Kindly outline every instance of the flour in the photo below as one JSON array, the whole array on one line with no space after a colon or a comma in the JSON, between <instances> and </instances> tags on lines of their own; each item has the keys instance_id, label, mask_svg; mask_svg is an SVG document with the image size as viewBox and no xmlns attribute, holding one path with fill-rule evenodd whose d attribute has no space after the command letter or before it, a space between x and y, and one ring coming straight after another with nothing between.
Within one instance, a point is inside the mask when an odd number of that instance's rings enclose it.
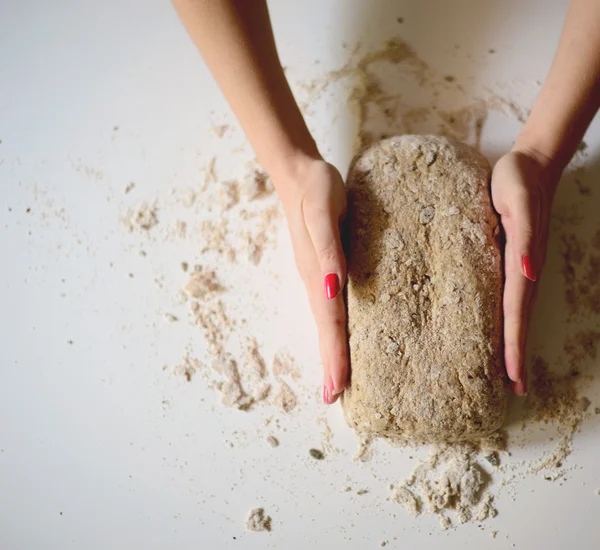
<instances>
[{"instance_id":1,"label":"flour","mask_svg":"<svg viewBox=\"0 0 600 550\"><path fill-rule=\"evenodd\" d=\"M216 157L212 157L206 166L203 170L204 174L204 181L201 190L203 192L207 190L210 185L217 182L216 165Z\"/></svg>"},{"instance_id":2,"label":"flour","mask_svg":"<svg viewBox=\"0 0 600 550\"><path fill-rule=\"evenodd\" d=\"M263 379L267 373L264 359L260 353L256 339L252 337L248 339L248 346L246 354L246 363L250 371L252 371L258 378Z\"/></svg>"},{"instance_id":3,"label":"flour","mask_svg":"<svg viewBox=\"0 0 600 550\"><path fill-rule=\"evenodd\" d=\"M224 136L229 129L229 125L225 124L221 125L212 126L211 131L216 137L221 138Z\"/></svg>"},{"instance_id":4,"label":"flour","mask_svg":"<svg viewBox=\"0 0 600 550\"><path fill-rule=\"evenodd\" d=\"M221 183L220 196L220 201L221 213L229 210L238 204L240 198L239 187L238 182L234 181L229 181Z\"/></svg>"},{"instance_id":5,"label":"flour","mask_svg":"<svg viewBox=\"0 0 600 550\"><path fill-rule=\"evenodd\" d=\"M187 223L186 222L181 220L178 220L174 223L172 232L177 238L184 239L186 236L187 227Z\"/></svg>"},{"instance_id":6,"label":"flour","mask_svg":"<svg viewBox=\"0 0 600 550\"><path fill-rule=\"evenodd\" d=\"M121 220L123 224L129 232L140 231L149 231L158 224L157 209L156 204L151 205L145 202L143 202L135 208L128 211L125 217Z\"/></svg>"},{"instance_id":7,"label":"flour","mask_svg":"<svg viewBox=\"0 0 600 550\"><path fill-rule=\"evenodd\" d=\"M392 495L392 500L402 505L409 514L415 517L422 513L439 515L441 529L447 529L451 524L447 514L453 512L456 520L460 524L472 521L482 521L497 514L493 504L493 495L487 489L489 476L477 461L479 450L476 446L468 444L433 445L427 459L416 466L411 475L397 486Z\"/></svg>"},{"instance_id":8,"label":"flour","mask_svg":"<svg viewBox=\"0 0 600 550\"><path fill-rule=\"evenodd\" d=\"M301 373L299 368L295 364L293 358L289 354L280 352L275 355L271 367L271 371L276 377L283 376L290 376L296 379L300 377Z\"/></svg>"},{"instance_id":9,"label":"flour","mask_svg":"<svg viewBox=\"0 0 600 550\"><path fill-rule=\"evenodd\" d=\"M277 388L274 397L274 401L277 407L282 411L286 413L290 412L297 406L298 402L297 398L295 394L288 384L284 382L280 381L277 386Z\"/></svg>"},{"instance_id":10,"label":"flour","mask_svg":"<svg viewBox=\"0 0 600 550\"><path fill-rule=\"evenodd\" d=\"M236 361L230 357L226 357L215 362L213 368L223 376L224 380L220 381L215 384L216 389L221 393L221 400L222 404L228 407L235 407L241 410L246 410L253 404L254 400L251 396L247 395L243 388Z\"/></svg>"},{"instance_id":11,"label":"flour","mask_svg":"<svg viewBox=\"0 0 600 550\"><path fill-rule=\"evenodd\" d=\"M193 358L186 354L183 358L182 363L175 366L173 370L173 374L177 376L184 376L188 382L190 382L195 373L202 368L202 366L199 360L195 358Z\"/></svg>"},{"instance_id":12,"label":"flour","mask_svg":"<svg viewBox=\"0 0 600 550\"><path fill-rule=\"evenodd\" d=\"M184 290L189 297L197 299L205 298L209 293L222 292L224 289L218 281L214 271L206 269L198 265L194 267L194 272L190 276Z\"/></svg>"}]
</instances>

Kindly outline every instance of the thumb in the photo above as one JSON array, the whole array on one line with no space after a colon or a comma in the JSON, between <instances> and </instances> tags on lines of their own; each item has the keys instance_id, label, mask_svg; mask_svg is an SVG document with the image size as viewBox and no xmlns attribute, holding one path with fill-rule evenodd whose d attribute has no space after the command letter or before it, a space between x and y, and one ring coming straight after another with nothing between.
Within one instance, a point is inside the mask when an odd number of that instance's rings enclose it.
<instances>
[{"instance_id":1,"label":"thumb","mask_svg":"<svg viewBox=\"0 0 600 550\"><path fill-rule=\"evenodd\" d=\"M315 207L306 204L304 214L306 226L315 251L323 280L325 298L330 301L339 295L343 287L346 276L346 263L341 241L340 230L337 216L325 208Z\"/></svg>"},{"instance_id":2,"label":"thumb","mask_svg":"<svg viewBox=\"0 0 600 550\"><path fill-rule=\"evenodd\" d=\"M540 220L540 198L539 183L540 171L538 163L527 155L513 152L499 160L492 175L492 193L494 205L501 217L501 221L507 240L510 244L511 253L508 265L516 272L520 273L531 281L536 281L542 259L536 248L539 241Z\"/></svg>"},{"instance_id":3,"label":"thumb","mask_svg":"<svg viewBox=\"0 0 600 550\"><path fill-rule=\"evenodd\" d=\"M518 191L518 195L510 206L508 236L511 241L514 265L519 266L523 275L531 281L536 281L538 274L538 256L536 252L537 235L539 223L539 201L535 187L523 187Z\"/></svg>"}]
</instances>

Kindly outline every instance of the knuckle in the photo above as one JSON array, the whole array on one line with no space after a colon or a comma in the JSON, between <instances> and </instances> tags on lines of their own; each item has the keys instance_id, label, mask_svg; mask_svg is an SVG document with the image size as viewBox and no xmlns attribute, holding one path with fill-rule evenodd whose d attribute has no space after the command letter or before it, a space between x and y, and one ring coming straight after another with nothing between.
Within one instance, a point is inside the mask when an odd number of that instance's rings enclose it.
<instances>
[{"instance_id":1,"label":"knuckle","mask_svg":"<svg viewBox=\"0 0 600 550\"><path fill-rule=\"evenodd\" d=\"M325 262L330 263L336 261L337 257L337 247L334 242L330 242L325 245L318 248L316 250L317 255L321 262Z\"/></svg>"}]
</instances>

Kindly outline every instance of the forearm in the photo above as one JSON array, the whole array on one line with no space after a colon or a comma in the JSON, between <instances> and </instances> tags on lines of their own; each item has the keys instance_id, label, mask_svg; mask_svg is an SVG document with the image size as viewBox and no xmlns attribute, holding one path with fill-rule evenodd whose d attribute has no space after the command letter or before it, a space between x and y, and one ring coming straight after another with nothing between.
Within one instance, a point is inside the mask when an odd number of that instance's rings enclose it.
<instances>
[{"instance_id":1,"label":"forearm","mask_svg":"<svg viewBox=\"0 0 600 550\"><path fill-rule=\"evenodd\" d=\"M532 152L553 163L557 169L562 170L570 160L600 106L600 2L596 0L571 0L557 52L548 76L531 113L515 145L516 149Z\"/></svg>"},{"instance_id":2,"label":"forearm","mask_svg":"<svg viewBox=\"0 0 600 550\"><path fill-rule=\"evenodd\" d=\"M278 57L265 0L173 0L174 5L189 34L206 62L243 128L259 160L274 179L276 184L287 179L303 160L320 158L317 148L290 90Z\"/></svg>"}]
</instances>

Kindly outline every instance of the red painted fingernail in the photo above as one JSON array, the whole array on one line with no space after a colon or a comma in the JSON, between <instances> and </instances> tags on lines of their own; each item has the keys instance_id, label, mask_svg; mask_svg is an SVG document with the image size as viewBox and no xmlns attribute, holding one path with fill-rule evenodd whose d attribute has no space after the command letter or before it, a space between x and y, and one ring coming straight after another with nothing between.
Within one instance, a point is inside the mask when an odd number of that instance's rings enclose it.
<instances>
[{"instance_id":1,"label":"red painted fingernail","mask_svg":"<svg viewBox=\"0 0 600 550\"><path fill-rule=\"evenodd\" d=\"M326 299L329 300L333 299L339 294L340 290L340 283L338 275L335 273L330 273L325 276L324 281L324 288Z\"/></svg>"},{"instance_id":2,"label":"red painted fingernail","mask_svg":"<svg viewBox=\"0 0 600 550\"><path fill-rule=\"evenodd\" d=\"M323 403L325 404L329 404L329 395L327 387L324 384L323 387Z\"/></svg>"},{"instance_id":3,"label":"red painted fingernail","mask_svg":"<svg viewBox=\"0 0 600 550\"><path fill-rule=\"evenodd\" d=\"M522 263L524 272L526 277L532 281L536 281L536 277L533 270L531 263L530 257L528 255L524 255L522 259Z\"/></svg>"}]
</instances>

